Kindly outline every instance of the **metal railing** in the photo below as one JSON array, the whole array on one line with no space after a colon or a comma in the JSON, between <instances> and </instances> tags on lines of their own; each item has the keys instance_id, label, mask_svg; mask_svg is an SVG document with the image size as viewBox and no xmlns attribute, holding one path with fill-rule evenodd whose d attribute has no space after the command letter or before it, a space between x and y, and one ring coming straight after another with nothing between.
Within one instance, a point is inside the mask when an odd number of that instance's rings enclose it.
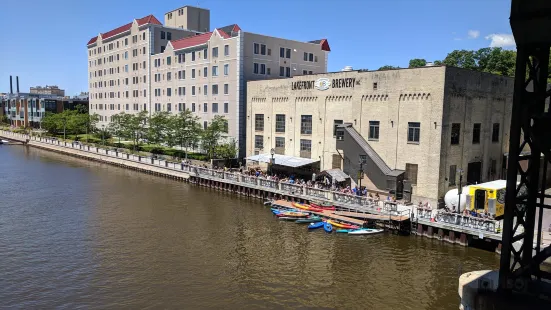
<instances>
[{"instance_id":1,"label":"metal railing","mask_svg":"<svg viewBox=\"0 0 551 310\"><path fill-rule=\"evenodd\" d=\"M343 205L340 209L361 212L367 212L394 215L409 215L412 209L399 210L397 202L378 200L370 197L360 196L314 188L247 175L217 170L159 159L121 152L117 150L110 150L74 142L70 143L54 139L4 131L0 131L2 135L24 142L30 140L65 148L74 149L79 151L142 164L170 170L184 172L189 174L222 181L226 180L239 183L255 186L296 196L301 196L305 199L314 198ZM480 231L495 232L499 222L491 219L481 218L446 212L436 212L436 222ZM418 220L430 222L433 217L433 210L426 208L417 208L415 214Z\"/></svg>"}]
</instances>

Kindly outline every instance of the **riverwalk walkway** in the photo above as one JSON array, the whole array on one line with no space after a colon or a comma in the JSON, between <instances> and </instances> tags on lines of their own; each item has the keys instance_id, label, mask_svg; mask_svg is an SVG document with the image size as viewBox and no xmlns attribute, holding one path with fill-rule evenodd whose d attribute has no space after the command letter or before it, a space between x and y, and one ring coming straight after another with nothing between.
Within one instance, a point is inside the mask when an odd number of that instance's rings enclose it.
<instances>
[{"instance_id":1,"label":"riverwalk walkway","mask_svg":"<svg viewBox=\"0 0 551 310\"><path fill-rule=\"evenodd\" d=\"M286 197L292 200L301 201L320 201L329 202L337 207L339 212L359 213L376 215L387 218L391 216L409 217L416 226L413 232L418 234L441 239L445 235L451 236L451 232L473 236L477 239L486 238L500 242L502 234L498 232L499 223L493 220L461 215L453 213L437 212L436 210L419 208L414 205L403 205L389 201L375 200L369 197L359 196L276 181L258 177L169 161L136 155L109 149L86 145L76 142L69 142L0 130L0 137L12 141L17 141L31 146L87 159L182 180L194 179L212 181L226 185L231 185L250 189L264 193L269 193L269 197Z\"/></svg>"}]
</instances>

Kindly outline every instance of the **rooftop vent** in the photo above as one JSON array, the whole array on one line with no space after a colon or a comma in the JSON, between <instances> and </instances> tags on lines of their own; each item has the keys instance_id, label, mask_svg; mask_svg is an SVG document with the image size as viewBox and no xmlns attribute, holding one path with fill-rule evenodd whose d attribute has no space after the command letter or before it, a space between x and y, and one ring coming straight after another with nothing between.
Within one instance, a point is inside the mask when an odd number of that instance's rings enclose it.
<instances>
[{"instance_id":1,"label":"rooftop vent","mask_svg":"<svg viewBox=\"0 0 551 310\"><path fill-rule=\"evenodd\" d=\"M425 66L428 67L434 66L434 63L432 62L427 62Z\"/></svg>"},{"instance_id":2,"label":"rooftop vent","mask_svg":"<svg viewBox=\"0 0 551 310\"><path fill-rule=\"evenodd\" d=\"M340 71L346 72L353 71L353 70L352 66L346 66Z\"/></svg>"}]
</instances>

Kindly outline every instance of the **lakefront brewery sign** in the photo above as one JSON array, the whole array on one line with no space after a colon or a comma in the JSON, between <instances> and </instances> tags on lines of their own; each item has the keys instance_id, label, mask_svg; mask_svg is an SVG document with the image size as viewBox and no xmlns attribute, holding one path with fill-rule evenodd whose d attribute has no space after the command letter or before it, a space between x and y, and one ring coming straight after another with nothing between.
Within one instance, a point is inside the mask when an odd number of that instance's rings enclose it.
<instances>
[{"instance_id":1,"label":"lakefront brewery sign","mask_svg":"<svg viewBox=\"0 0 551 310\"><path fill-rule=\"evenodd\" d=\"M322 91L326 90L330 88L353 88L356 84L356 78L338 78L332 79L324 78L320 78L316 80L306 81L298 81L292 82L292 90L307 90L316 89Z\"/></svg>"}]
</instances>

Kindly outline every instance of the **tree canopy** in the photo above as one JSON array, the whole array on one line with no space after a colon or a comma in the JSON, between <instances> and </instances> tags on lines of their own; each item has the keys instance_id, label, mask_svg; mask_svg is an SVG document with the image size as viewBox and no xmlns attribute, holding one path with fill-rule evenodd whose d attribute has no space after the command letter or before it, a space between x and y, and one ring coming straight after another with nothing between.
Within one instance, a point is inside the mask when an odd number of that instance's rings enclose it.
<instances>
[{"instance_id":1,"label":"tree canopy","mask_svg":"<svg viewBox=\"0 0 551 310\"><path fill-rule=\"evenodd\" d=\"M428 62L424 59L411 59L409 62L409 68L424 67L427 63Z\"/></svg>"}]
</instances>

